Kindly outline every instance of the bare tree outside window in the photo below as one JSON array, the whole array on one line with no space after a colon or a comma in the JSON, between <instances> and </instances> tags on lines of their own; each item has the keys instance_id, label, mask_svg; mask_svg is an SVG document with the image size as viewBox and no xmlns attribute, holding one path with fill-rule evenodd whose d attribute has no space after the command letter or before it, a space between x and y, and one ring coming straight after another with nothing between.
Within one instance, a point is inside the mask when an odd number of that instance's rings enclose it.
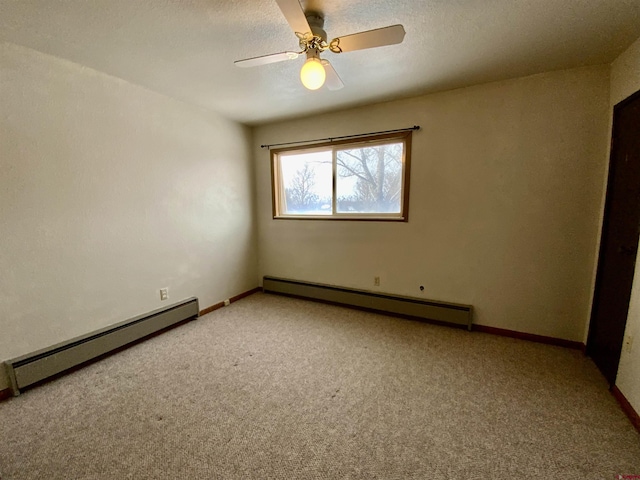
<instances>
[{"instance_id":1,"label":"bare tree outside window","mask_svg":"<svg viewBox=\"0 0 640 480\"><path fill-rule=\"evenodd\" d=\"M298 215L330 215L332 211L331 203L332 193L332 178L331 151L322 151L318 152L286 155L280 158L280 167L284 197L283 211L287 214Z\"/></svg>"},{"instance_id":2,"label":"bare tree outside window","mask_svg":"<svg viewBox=\"0 0 640 480\"><path fill-rule=\"evenodd\" d=\"M294 210L307 210L315 206L320 200L319 196L313 191L316 184L315 177L315 172L308 163L305 163L303 168L297 170L291 182L289 187L285 189L287 204L288 207Z\"/></svg>"},{"instance_id":3,"label":"bare tree outside window","mask_svg":"<svg viewBox=\"0 0 640 480\"><path fill-rule=\"evenodd\" d=\"M307 147L294 147L272 151L274 202L274 218L300 218L408 221L408 185L410 157L411 134L406 132L396 136L386 135L365 137L350 141L318 143Z\"/></svg>"},{"instance_id":4,"label":"bare tree outside window","mask_svg":"<svg viewBox=\"0 0 640 480\"><path fill-rule=\"evenodd\" d=\"M350 212L367 213L371 212L386 213L398 213L401 209L402 183L402 143L389 144L337 151L338 178L337 183L337 212Z\"/></svg>"}]
</instances>

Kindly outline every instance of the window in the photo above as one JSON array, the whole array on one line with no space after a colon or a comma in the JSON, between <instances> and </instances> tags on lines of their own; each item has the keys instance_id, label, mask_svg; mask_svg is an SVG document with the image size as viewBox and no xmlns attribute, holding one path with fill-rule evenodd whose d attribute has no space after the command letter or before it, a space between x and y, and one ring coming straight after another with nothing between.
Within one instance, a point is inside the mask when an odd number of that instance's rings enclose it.
<instances>
[{"instance_id":1,"label":"window","mask_svg":"<svg viewBox=\"0 0 640 480\"><path fill-rule=\"evenodd\" d=\"M403 132L402 134L374 136L345 141L316 144L312 146L272 150L272 161L273 212L274 218L356 220L377 220L408 221L408 203L411 132Z\"/></svg>"}]
</instances>

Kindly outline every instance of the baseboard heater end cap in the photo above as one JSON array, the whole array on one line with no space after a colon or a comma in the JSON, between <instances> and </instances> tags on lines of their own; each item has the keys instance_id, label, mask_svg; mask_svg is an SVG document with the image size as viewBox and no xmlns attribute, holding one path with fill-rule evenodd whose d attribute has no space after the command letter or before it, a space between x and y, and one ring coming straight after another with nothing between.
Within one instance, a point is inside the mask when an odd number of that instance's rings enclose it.
<instances>
[{"instance_id":1,"label":"baseboard heater end cap","mask_svg":"<svg viewBox=\"0 0 640 480\"><path fill-rule=\"evenodd\" d=\"M21 393L18 387L15 374L12 363L8 361L3 362L5 374L9 382L9 388L13 396L17 396Z\"/></svg>"}]
</instances>

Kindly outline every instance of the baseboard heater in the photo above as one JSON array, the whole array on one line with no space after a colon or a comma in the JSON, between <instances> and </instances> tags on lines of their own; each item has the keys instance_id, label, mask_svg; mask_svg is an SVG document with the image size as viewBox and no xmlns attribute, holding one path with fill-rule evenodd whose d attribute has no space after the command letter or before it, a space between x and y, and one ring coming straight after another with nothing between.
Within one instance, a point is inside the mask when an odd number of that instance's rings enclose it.
<instances>
[{"instance_id":1,"label":"baseboard heater","mask_svg":"<svg viewBox=\"0 0 640 480\"><path fill-rule=\"evenodd\" d=\"M89 361L183 321L198 317L198 300L194 297L173 305L147 313L77 338L5 362L13 394L18 395L21 389Z\"/></svg>"},{"instance_id":2,"label":"baseboard heater","mask_svg":"<svg viewBox=\"0 0 640 480\"><path fill-rule=\"evenodd\" d=\"M473 316L473 306L430 300L418 298L394 295L322 284L264 276L263 281L263 291L267 292L311 299L382 312L466 327L471 331Z\"/></svg>"}]
</instances>

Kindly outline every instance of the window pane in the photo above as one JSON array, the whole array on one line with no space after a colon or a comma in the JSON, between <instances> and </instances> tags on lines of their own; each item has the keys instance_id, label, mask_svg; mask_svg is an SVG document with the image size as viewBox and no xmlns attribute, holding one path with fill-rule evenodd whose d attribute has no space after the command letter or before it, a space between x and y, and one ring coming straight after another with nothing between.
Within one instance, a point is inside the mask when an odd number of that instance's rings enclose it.
<instances>
[{"instance_id":1,"label":"window pane","mask_svg":"<svg viewBox=\"0 0 640 480\"><path fill-rule=\"evenodd\" d=\"M403 142L383 145L371 146L365 146L361 148L337 150L337 213L401 213Z\"/></svg>"},{"instance_id":2,"label":"window pane","mask_svg":"<svg viewBox=\"0 0 640 480\"><path fill-rule=\"evenodd\" d=\"M332 215L332 151L324 151L301 154L280 155L280 171L284 193L281 197L283 203L280 214L299 215Z\"/></svg>"}]
</instances>

